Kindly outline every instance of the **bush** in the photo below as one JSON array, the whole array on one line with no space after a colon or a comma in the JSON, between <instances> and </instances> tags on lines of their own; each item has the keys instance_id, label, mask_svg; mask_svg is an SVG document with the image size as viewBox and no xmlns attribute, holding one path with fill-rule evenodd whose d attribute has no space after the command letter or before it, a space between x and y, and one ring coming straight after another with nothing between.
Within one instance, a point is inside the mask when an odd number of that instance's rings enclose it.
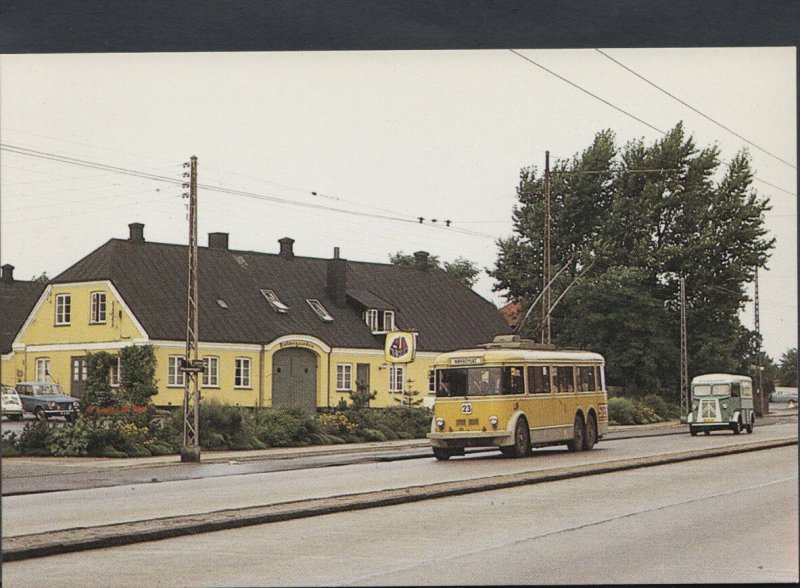
<instances>
[{"instance_id":1,"label":"bush","mask_svg":"<svg viewBox=\"0 0 800 588\"><path fill-rule=\"evenodd\" d=\"M26 424L17 441L16 446L21 455L32 456L47 456L51 455L48 447L54 426L45 422L35 422Z\"/></svg>"},{"instance_id":2,"label":"bush","mask_svg":"<svg viewBox=\"0 0 800 588\"><path fill-rule=\"evenodd\" d=\"M609 399L608 403L610 424L624 425L653 423L667 420L666 417L661 416L651 407L639 401L623 397L615 397Z\"/></svg>"},{"instance_id":3,"label":"bush","mask_svg":"<svg viewBox=\"0 0 800 588\"><path fill-rule=\"evenodd\" d=\"M660 417L665 420L680 418L680 405L669 402L659 395L653 394L649 394L642 399L642 404L650 408Z\"/></svg>"},{"instance_id":4,"label":"bush","mask_svg":"<svg viewBox=\"0 0 800 588\"><path fill-rule=\"evenodd\" d=\"M271 408L259 410L256 414L256 427L258 439L268 447L292 447L309 445L317 443L320 435L325 433L321 431L317 422L314 418L299 411Z\"/></svg>"}]
</instances>

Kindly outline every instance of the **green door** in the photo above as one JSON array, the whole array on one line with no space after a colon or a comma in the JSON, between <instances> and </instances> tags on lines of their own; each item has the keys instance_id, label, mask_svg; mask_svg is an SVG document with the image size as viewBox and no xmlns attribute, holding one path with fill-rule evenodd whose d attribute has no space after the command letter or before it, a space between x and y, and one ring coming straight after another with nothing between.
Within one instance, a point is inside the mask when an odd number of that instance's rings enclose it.
<instances>
[{"instance_id":1,"label":"green door","mask_svg":"<svg viewBox=\"0 0 800 588\"><path fill-rule=\"evenodd\" d=\"M295 409L311 414L315 413L317 408L317 355L308 349L298 348L289 348L276 352L273 356L272 406L276 408Z\"/></svg>"}]
</instances>

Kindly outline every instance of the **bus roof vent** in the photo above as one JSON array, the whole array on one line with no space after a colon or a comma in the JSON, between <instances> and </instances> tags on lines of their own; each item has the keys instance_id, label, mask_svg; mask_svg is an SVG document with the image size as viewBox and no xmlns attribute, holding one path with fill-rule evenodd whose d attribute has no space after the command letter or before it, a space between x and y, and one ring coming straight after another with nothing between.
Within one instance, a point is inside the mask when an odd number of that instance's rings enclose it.
<instances>
[{"instance_id":1,"label":"bus roof vent","mask_svg":"<svg viewBox=\"0 0 800 588\"><path fill-rule=\"evenodd\" d=\"M494 337L493 342L478 345L478 347L489 349L505 348L512 349L528 349L555 350L557 346L550 344L541 344L529 339L522 339L517 335L499 335Z\"/></svg>"}]
</instances>

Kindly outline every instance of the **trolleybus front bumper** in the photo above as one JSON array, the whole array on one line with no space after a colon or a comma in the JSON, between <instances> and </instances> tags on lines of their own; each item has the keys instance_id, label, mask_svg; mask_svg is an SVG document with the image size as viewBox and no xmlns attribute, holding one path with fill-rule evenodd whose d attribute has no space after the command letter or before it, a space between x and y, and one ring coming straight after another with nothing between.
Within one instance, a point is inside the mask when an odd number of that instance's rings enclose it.
<instances>
[{"instance_id":1,"label":"trolleybus front bumper","mask_svg":"<svg viewBox=\"0 0 800 588\"><path fill-rule=\"evenodd\" d=\"M430 440L433 447L446 448L483 447L497 447L513 445L513 433L509 431L459 431L457 432L440 432L428 433L427 436Z\"/></svg>"}]
</instances>

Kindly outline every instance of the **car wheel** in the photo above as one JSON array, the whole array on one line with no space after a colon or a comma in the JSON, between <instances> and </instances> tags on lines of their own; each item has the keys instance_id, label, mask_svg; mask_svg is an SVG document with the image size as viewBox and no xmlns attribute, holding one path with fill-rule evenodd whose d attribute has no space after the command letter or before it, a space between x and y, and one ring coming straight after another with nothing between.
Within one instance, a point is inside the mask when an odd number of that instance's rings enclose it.
<instances>
[{"instance_id":1,"label":"car wheel","mask_svg":"<svg viewBox=\"0 0 800 588\"><path fill-rule=\"evenodd\" d=\"M731 428L734 434L737 435L741 432L741 419L740 417L738 421L731 426Z\"/></svg>"},{"instance_id":2,"label":"car wheel","mask_svg":"<svg viewBox=\"0 0 800 588\"><path fill-rule=\"evenodd\" d=\"M433 453L436 459L442 461L448 460L452 454L450 450L446 448L433 447Z\"/></svg>"},{"instance_id":3,"label":"car wheel","mask_svg":"<svg viewBox=\"0 0 800 588\"><path fill-rule=\"evenodd\" d=\"M74 422L75 418L75 414L74 413L70 413L70 414L65 415L65 420L70 423Z\"/></svg>"},{"instance_id":4,"label":"car wheel","mask_svg":"<svg viewBox=\"0 0 800 588\"><path fill-rule=\"evenodd\" d=\"M573 439L567 442L567 445L570 452L582 451L584 445L585 431L584 421L582 417L579 413L575 418L573 429Z\"/></svg>"},{"instance_id":5,"label":"car wheel","mask_svg":"<svg viewBox=\"0 0 800 588\"><path fill-rule=\"evenodd\" d=\"M750 421L748 425L745 426L746 431L748 434L752 434L754 425L754 416L751 415Z\"/></svg>"},{"instance_id":6,"label":"car wheel","mask_svg":"<svg viewBox=\"0 0 800 588\"><path fill-rule=\"evenodd\" d=\"M590 414L588 422L586 424L586 431L583 448L585 450L591 450L597 441L597 426L594 414Z\"/></svg>"},{"instance_id":7,"label":"car wheel","mask_svg":"<svg viewBox=\"0 0 800 588\"><path fill-rule=\"evenodd\" d=\"M705 435L710 435L710 430L707 429L703 431Z\"/></svg>"},{"instance_id":8,"label":"car wheel","mask_svg":"<svg viewBox=\"0 0 800 588\"><path fill-rule=\"evenodd\" d=\"M48 417L47 416L44 410L41 406L36 407L36 408L34 413L37 419L41 421L46 421Z\"/></svg>"},{"instance_id":9,"label":"car wheel","mask_svg":"<svg viewBox=\"0 0 800 588\"><path fill-rule=\"evenodd\" d=\"M690 426L689 431L691 436L697 436L698 432L696 428L694 426Z\"/></svg>"}]
</instances>

